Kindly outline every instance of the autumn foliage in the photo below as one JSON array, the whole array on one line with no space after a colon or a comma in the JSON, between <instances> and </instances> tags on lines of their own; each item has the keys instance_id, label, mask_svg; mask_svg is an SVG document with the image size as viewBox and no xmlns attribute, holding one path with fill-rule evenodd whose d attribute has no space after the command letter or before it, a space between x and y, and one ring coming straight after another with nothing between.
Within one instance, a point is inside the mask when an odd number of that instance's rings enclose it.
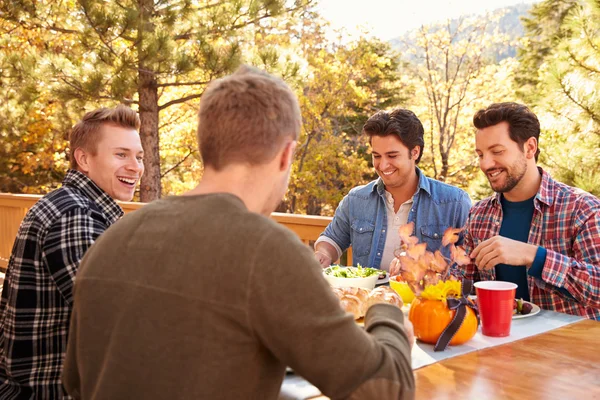
<instances>
[{"instance_id":1,"label":"autumn foliage","mask_svg":"<svg viewBox=\"0 0 600 400\"><path fill-rule=\"evenodd\" d=\"M395 257L390 266L390 273L391 279L398 276L408 284L417 296L421 293L426 286L437 284L440 280L453 279L448 277L449 265L449 261L459 265L463 265L470 262L470 258L466 254L463 248L456 246L461 232L463 228L448 228L444 233L442 240L442 246L449 246L450 254L450 259L447 259L438 249L434 252L428 251L425 243L419 243L418 238L412 235L415 223L411 222L400 227L398 231L401 240L401 244L395 253Z\"/></svg>"}]
</instances>

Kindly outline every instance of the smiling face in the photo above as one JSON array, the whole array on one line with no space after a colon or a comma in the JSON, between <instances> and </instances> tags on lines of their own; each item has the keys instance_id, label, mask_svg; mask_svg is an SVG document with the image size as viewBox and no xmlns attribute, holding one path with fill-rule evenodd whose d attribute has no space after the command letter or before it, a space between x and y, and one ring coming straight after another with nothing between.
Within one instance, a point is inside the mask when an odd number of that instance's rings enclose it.
<instances>
[{"instance_id":1,"label":"smiling face","mask_svg":"<svg viewBox=\"0 0 600 400\"><path fill-rule=\"evenodd\" d=\"M415 161L419 154L419 146L417 146L411 151L405 146L395 134L390 134L386 136L372 136L371 140L373 165L377 173L382 179L387 189L393 189L400 188L408 184L416 173L415 170Z\"/></svg>"},{"instance_id":2,"label":"smiling face","mask_svg":"<svg viewBox=\"0 0 600 400\"><path fill-rule=\"evenodd\" d=\"M103 124L98 134L100 138L96 146L95 152L88 151L78 148L75 153L79 170L84 173L98 186L114 199L122 201L132 201L136 185L144 172L143 151L139 135L135 129L121 127L110 124Z\"/></svg>"},{"instance_id":3,"label":"smiling face","mask_svg":"<svg viewBox=\"0 0 600 400\"><path fill-rule=\"evenodd\" d=\"M510 138L509 133L509 126L507 122L500 122L502 123L478 130L476 136L476 151L479 157L480 168L485 174L494 192L507 193L518 189L518 186L528 169L528 160L524 151L524 148ZM529 140L535 140L533 137Z\"/></svg>"}]
</instances>

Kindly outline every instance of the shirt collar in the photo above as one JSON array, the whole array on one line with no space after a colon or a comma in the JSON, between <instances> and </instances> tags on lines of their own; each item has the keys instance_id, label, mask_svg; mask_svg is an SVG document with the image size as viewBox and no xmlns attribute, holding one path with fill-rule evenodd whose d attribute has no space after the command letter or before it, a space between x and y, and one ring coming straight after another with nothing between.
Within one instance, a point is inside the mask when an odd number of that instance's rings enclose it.
<instances>
[{"instance_id":1,"label":"shirt collar","mask_svg":"<svg viewBox=\"0 0 600 400\"><path fill-rule=\"evenodd\" d=\"M424 190L427 194L431 196L431 188L429 180L427 178L418 167L415 167L415 171L419 179L417 194L420 190ZM373 188L373 191L377 190L378 194L385 196L385 185L382 179L379 176Z\"/></svg>"},{"instance_id":2,"label":"shirt collar","mask_svg":"<svg viewBox=\"0 0 600 400\"><path fill-rule=\"evenodd\" d=\"M123 216L124 212L114 199L96 185L88 176L77 170L69 169L63 181L63 185L74 187L82 191L84 195L99 205L104 214L107 216L111 224Z\"/></svg>"},{"instance_id":3,"label":"shirt collar","mask_svg":"<svg viewBox=\"0 0 600 400\"><path fill-rule=\"evenodd\" d=\"M431 195L431 185L429 180L422 172L418 167L415 167L416 172L418 177L419 177L419 190L424 190L430 197Z\"/></svg>"},{"instance_id":4,"label":"shirt collar","mask_svg":"<svg viewBox=\"0 0 600 400\"><path fill-rule=\"evenodd\" d=\"M537 193L535 197L536 200L548 206L552 206L554 202L555 193L556 189L554 180L550 176L549 174L540 167L536 167L542 176L542 180L539 188ZM491 201L497 205L501 205L501 199L502 193L496 192Z\"/></svg>"},{"instance_id":5,"label":"shirt collar","mask_svg":"<svg viewBox=\"0 0 600 400\"><path fill-rule=\"evenodd\" d=\"M547 172L540 167L538 169L542 175L542 181L536 197L540 202L549 206L552 206L554 202L556 191L556 186L554 181Z\"/></svg>"}]
</instances>

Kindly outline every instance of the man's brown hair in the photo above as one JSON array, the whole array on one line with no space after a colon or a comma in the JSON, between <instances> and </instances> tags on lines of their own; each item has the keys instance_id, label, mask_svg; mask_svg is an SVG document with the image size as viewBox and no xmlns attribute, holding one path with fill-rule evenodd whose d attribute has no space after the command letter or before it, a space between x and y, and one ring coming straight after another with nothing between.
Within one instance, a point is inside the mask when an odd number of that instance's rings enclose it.
<instances>
[{"instance_id":1,"label":"man's brown hair","mask_svg":"<svg viewBox=\"0 0 600 400\"><path fill-rule=\"evenodd\" d=\"M297 98L284 81L255 68L243 65L233 74L212 82L202 96L199 113L198 136L200 151L204 164L218 171L230 163L247 163L251 165L259 165L272 160L288 138L298 140L301 127L301 116Z\"/></svg>"},{"instance_id":2,"label":"man's brown hair","mask_svg":"<svg viewBox=\"0 0 600 400\"><path fill-rule=\"evenodd\" d=\"M100 128L105 124L113 125L125 128L132 128L139 132L140 124L140 120L137 112L124 105L119 105L114 108L101 108L88 112L84 116L72 129L69 135L69 159L71 168L76 169L78 165L74 155L76 149L81 148L95 155L97 150L97 145L100 140Z\"/></svg>"},{"instance_id":3,"label":"man's brown hair","mask_svg":"<svg viewBox=\"0 0 600 400\"><path fill-rule=\"evenodd\" d=\"M504 102L502 103L496 103L492 104L485 109L479 110L473 118L473 123L476 128L480 130L503 122L507 122L509 126L509 137L522 148L524 144L529 138L534 137L538 143L538 148L535 155L536 162L540 153L539 146L540 124L536 115L526 106L518 103L510 102Z\"/></svg>"}]
</instances>

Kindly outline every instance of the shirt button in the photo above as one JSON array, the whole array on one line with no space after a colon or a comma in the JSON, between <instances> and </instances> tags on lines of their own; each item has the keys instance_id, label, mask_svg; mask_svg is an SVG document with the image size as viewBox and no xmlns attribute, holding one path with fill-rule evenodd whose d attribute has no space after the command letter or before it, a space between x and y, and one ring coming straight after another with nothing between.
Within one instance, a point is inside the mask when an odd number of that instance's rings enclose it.
<instances>
[{"instance_id":1,"label":"shirt button","mask_svg":"<svg viewBox=\"0 0 600 400\"><path fill-rule=\"evenodd\" d=\"M497 221L495 221L495 225L499 225L499 222Z\"/></svg>"},{"instance_id":2,"label":"shirt button","mask_svg":"<svg viewBox=\"0 0 600 400\"><path fill-rule=\"evenodd\" d=\"M384 233L387 231L384 229L381 231Z\"/></svg>"},{"instance_id":3,"label":"shirt button","mask_svg":"<svg viewBox=\"0 0 600 400\"><path fill-rule=\"evenodd\" d=\"M382 253L377 253L378 256L382 255L380 254Z\"/></svg>"},{"instance_id":4,"label":"shirt button","mask_svg":"<svg viewBox=\"0 0 600 400\"><path fill-rule=\"evenodd\" d=\"M414 212L416 210L412 209L411 208L411 212Z\"/></svg>"},{"instance_id":5,"label":"shirt button","mask_svg":"<svg viewBox=\"0 0 600 400\"><path fill-rule=\"evenodd\" d=\"M436 233L432 236L434 236L434 238L438 238L440 236Z\"/></svg>"},{"instance_id":6,"label":"shirt button","mask_svg":"<svg viewBox=\"0 0 600 400\"><path fill-rule=\"evenodd\" d=\"M364 228L359 228L359 231L362 231L363 229Z\"/></svg>"}]
</instances>

